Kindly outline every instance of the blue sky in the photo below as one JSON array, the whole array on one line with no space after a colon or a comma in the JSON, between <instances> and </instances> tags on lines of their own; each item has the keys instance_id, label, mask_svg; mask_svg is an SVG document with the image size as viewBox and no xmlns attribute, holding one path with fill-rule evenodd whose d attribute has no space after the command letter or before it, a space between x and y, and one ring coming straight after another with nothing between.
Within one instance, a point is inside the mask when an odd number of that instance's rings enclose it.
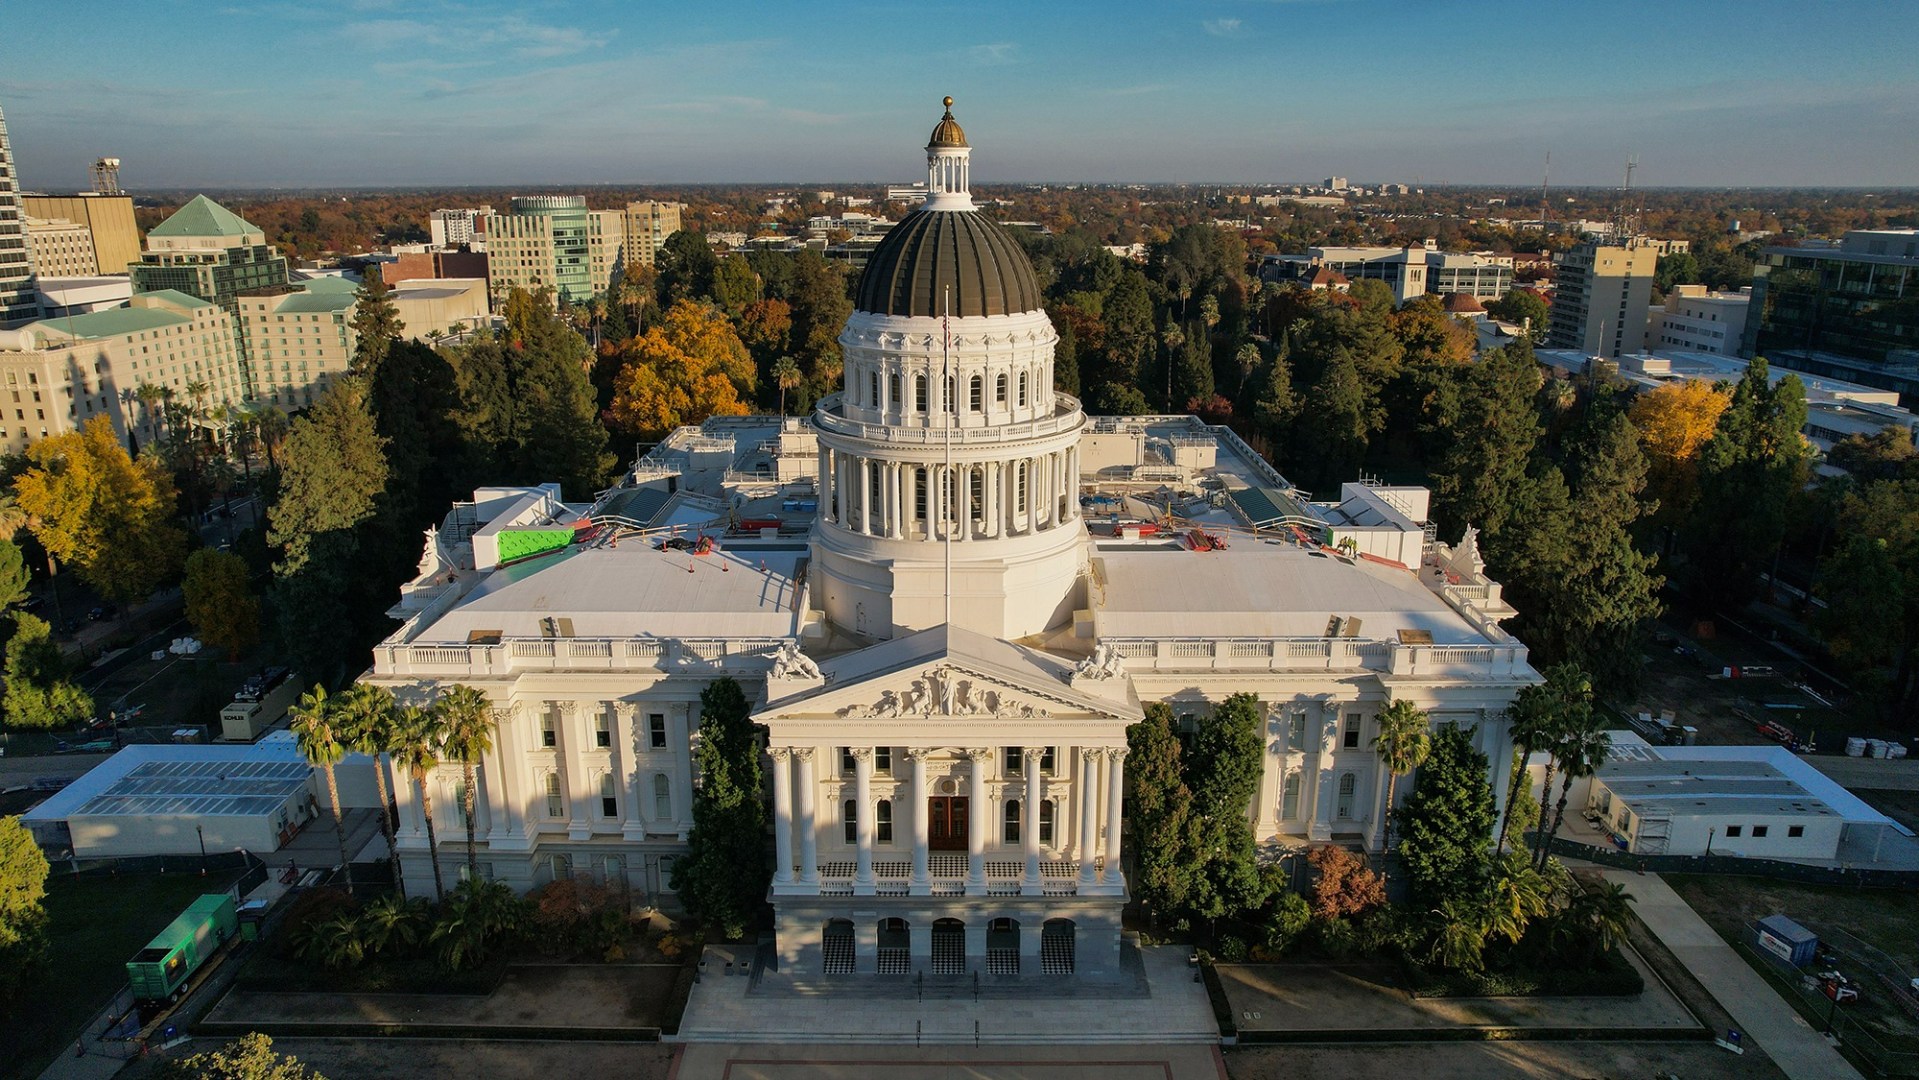
<instances>
[{"instance_id":1,"label":"blue sky","mask_svg":"<svg viewBox=\"0 0 1919 1080\"><path fill-rule=\"evenodd\" d=\"M128 188L341 185L875 181L914 180L941 95L951 93L974 146L976 180L1281 182L1344 174L1358 181L1535 184L1549 149L1555 184L1617 184L1625 157L1639 156L1639 185L1919 184L1919 0L1239 0L889 4L333 0L300 3L161 0L50 4L0 0L0 96L24 184L49 189L85 186L87 161L119 155Z\"/></svg>"}]
</instances>

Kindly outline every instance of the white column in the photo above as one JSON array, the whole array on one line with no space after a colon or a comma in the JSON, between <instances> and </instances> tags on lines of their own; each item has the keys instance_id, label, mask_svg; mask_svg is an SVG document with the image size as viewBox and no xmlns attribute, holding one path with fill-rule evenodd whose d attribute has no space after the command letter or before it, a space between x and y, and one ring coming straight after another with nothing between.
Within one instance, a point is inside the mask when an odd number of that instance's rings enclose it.
<instances>
[{"instance_id":1,"label":"white column","mask_svg":"<svg viewBox=\"0 0 1919 1080\"><path fill-rule=\"evenodd\" d=\"M644 840L645 826L641 811L641 791L635 718L638 707L636 703L623 701L614 703L614 767L620 771L622 799L622 833L626 840Z\"/></svg>"},{"instance_id":2,"label":"white column","mask_svg":"<svg viewBox=\"0 0 1919 1080\"><path fill-rule=\"evenodd\" d=\"M1100 766L1100 749L1092 747L1082 747L1080 753L1081 757L1079 802L1081 811L1079 851L1080 855L1080 867L1079 882L1082 887L1090 887L1096 883L1095 860L1098 854L1097 831L1097 812Z\"/></svg>"},{"instance_id":3,"label":"white column","mask_svg":"<svg viewBox=\"0 0 1919 1080\"><path fill-rule=\"evenodd\" d=\"M904 480L905 468L900 462L888 463L887 492L890 503L888 515L889 534L892 539L900 539L904 536L902 523L905 513Z\"/></svg>"},{"instance_id":4,"label":"white column","mask_svg":"<svg viewBox=\"0 0 1919 1080\"><path fill-rule=\"evenodd\" d=\"M1314 767L1314 814L1308 830L1308 841L1330 841L1336 797L1335 753L1338 743L1340 720L1338 702L1321 702L1320 737Z\"/></svg>"},{"instance_id":5,"label":"white column","mask_svg":"<svg viewBox=\"0 0 1919 1080\"><path fill-rule=\"evenodd\" d=\"M690 706L682 701L666 705L668 724L668 738L674 760L674 771L671 777L670 792L673 815L672 824L680 841L686 841L691 827L691 810L692 772L689 718Z\"/></svg>"},{"instance_id":6,"label":"white column","mask_svg":"<svg viewBox=\"0 0 1919 1080\"><path fill-rule=\"evenodd\" d=\"M519 745L530 715L522 704L516 703L496 711L499 721L494 747L486 756L493 766L491 772L499 781L487 785L488 799L494 803L488 839L490 847L499 847L509 833L523 833L524 809L520 802L525 787L520 775L528 756ZM389 769L389 794L404 787L406 780L397 770ZM377 758L375 768L388 768L385 758Z\"/></svg>"},{"instance_id":7,"label":"white column","mask_svg":"<svg viewBox=\"0 0 1919 1080\"><path fill-rule=\"evenodd\" d=\"M773 764L774 794L773 798L776 850L776 868L773 882L775 886L792 883L793 877L792 823L792 780L791 771L792 749L788 747L774 747L769 751Z\"/></svg>"},{"instance_id":8,"label":"white column","mask_svg":"<svg viewBox=\"0 0 1919 1080\"><path fill-rule=\"evenodd\" d=\"M1262 842L1276 834L1279 828L1278 813L1282 789L1281 755L1289 730L1289 709L1296 706L1276 705L1262 715L1261 726L1262 767L1261 780L1255 800L1256 811L1254 818L1256 842Z\"/></svg>"},{"instance_id":9,"label":"white column","mask_svg":"<svg viewBox=\"0 0 1919 1080\"><path fill-rule=\"evenodd\" d=\"M1122 747L1110 747L1105 750L1108 764L1107 793L1104 857L1104 870L1100 880L1108 887L1122 884L1120 861L1123 806L1123 760L1128 750Z\"/></svg>"},{"instance_id":10,"label":"white column","mask_svg":"<svg viewBox=\"0 0 1919 1080\"><path fill-rule=\"evenodd\" d=\"M818 451L818 472L817 477L818 513L821 520L828 522L832 521L830 496L831 486L831 449L822 444Z\"/></svg>"},{"instance_id":11,"label":"white column","mask_svg":"<svg viewBox=\"0 0 1919 1080\"><path fill-rule=\"evenodd\" d=\"M988 802L986 790L986 771L994 750L990 748L970 748L966 751L971 767L969 782L969 858L967 888L968 894L983 894L986 886L984 867L984 856L992 810Z\"/></svg>"},{"instance_id":12,"label":"white column","mask_svg":"<svg viewBox=\"0 0 1919 1080\"><path fill-rule=\"evenodd\" d=\"M1043 758L1043 747L1024 747L1022 755L1022 764L1025 792L1022 809L1021 837L1025 863L1025 871L1021 887L1022 895L1037 895L1041 891L1039 829L1041 794L1041 762Z\"/></svg>"},{"instance_id":13,"label":"white column","mask_svg":"<svg viewBox=\"0 0 1919 1080\"><path fill-rule=\"evenodd\" d=\"M983 522L985 534L990 538L997 538L1003 535L1004 531L1000 516L999 480L1001 467L997 461L986 464L983 480Z\"/></svg>"},{"instance_id":14,"label":"white column","mask_svg":"<svg viewBox=\"0 0 1919 1080\"><path fill-rule=\"evenodd\" d=\"M588 744L586 711L574 700L557 701L560 749L564 779L563 786L568 806L568 837L573 840L585 840L591 836L591 820L587 806L596 793L591 787L583 749Z\"/></svg>"},{"instance_id":15,"label":"white column","mask_svg":"<svg viewBox=\"0 0 1919 1080\"><path fill-rule=\"evenodd\" d=\"M800 830L801 864L800 883L818 887L819 879L817 863L817 828L815 812L815 794L817 783L815 776L814 747L797 747L792 751L799 764L798 791L798 823Z\"/></svg>"},{"instance_id":16,"label":"white column","mask_svg":"<svg viewBox=\"0 0 1919 1080\"><path fill-rule=\"evenodd\" d=\"M905 752L912 764L911 774L912 814L914 833L911 888L914 895L926 895L930 890L929 855L930 851L929 816L928 750L914 746Z\"/></svg>"},{"instance_id":17,"label":"white column","mask_svg":"<svg viewBox=\"0 0 1919 1080\"><path fill-rule=\"evenodd\" d=\"M859 482L860 532L865 535L877 535L873 527L871 498L872 486L872 460L862 457L857 460L857 471Z\"/></svg>"},{"instance_id":18,"label":"white column","mask_svg":"<svg viewBox=\"0 0 1919 1080\"><path fill-rule=\"evenodd\" d=\"M869 747L853 747L850 751L855 760L856 794L856 834L857 848L854 890L856 894L869 895L874 891L873 853L874 835L874 807L871 795L873 768L873 750Z\"/></svg>"},{"instance_id":19,"label":"white column","mask_svg":"<svg viewBox=\"0 0 1919 1080\"><path fill-rule=\"evenodd\" d=\"M1036 456L1036 474L1033 486L1036 516L1035 529L1052 528L1055 503L1051 496L1053 479L1052 458L1050 454Z\"/></svg>"}]
</instances>

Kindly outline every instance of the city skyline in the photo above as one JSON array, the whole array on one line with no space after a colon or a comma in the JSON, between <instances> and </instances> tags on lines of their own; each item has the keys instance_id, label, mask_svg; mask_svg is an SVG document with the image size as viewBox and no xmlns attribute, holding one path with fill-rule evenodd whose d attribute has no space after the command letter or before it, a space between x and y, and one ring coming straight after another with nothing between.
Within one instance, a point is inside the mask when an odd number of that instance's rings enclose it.
<instances>
[{"instance_id":1,"label":"city skyline","mask_svg":"<svg viewBox=\"0 0 1919 1080\"><path fill-rule=\"evenodd\" d=\"M181 3L35 12L0 84L25 186L53 190L84 186L86 164L101 154L125 158L129 188L737 183L911 180L916 164L891 150L943 93L981 134L981 182L1298 182L1325 176L1429 184L1535 184L1550 150L1555 185L1616 185L1628 155L1641 160L1634 182L1647 186L1844 186L1910 184L1919 176L1919 147L1894 135L1919 120L1919 9L1866 4L1608 5L1601 24L1583 4L1539 4L1518 21L1494 3L1419 6L1375 0L1307 0L1066 9L981 2L943 10L937 32L892 10L843 5L805 20L770 18L752 25L698 8L638 13L614 4L400 4L360 0L339 14L281 5L203 10ZM210 40L222 44L223 63L183 63ZM1792 47L1791 68L1765 62L1785 41Z\"/></svg>"}]
</instances>

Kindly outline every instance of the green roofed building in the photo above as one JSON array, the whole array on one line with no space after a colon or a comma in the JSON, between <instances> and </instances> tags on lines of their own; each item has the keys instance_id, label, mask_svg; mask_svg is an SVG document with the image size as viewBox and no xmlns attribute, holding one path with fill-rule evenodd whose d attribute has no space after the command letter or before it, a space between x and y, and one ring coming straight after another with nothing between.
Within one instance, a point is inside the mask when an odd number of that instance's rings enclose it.
<instances>
[{"instance_id":1,"label":"green roofed building","mask_svg":"<svg viewBox=\"0 0 1919 1080\"><path fill-rule=\"evenodd\" d=\"M288 285L290 277L287 259L266 243L264 231L204 195L197 196L148 233L141 261L128 267L136 294L170 289L211 301L238 317L237 297L252 290ZM251 365L244 337L236 339L243 369Z\"/></svg>"}]
</instances>

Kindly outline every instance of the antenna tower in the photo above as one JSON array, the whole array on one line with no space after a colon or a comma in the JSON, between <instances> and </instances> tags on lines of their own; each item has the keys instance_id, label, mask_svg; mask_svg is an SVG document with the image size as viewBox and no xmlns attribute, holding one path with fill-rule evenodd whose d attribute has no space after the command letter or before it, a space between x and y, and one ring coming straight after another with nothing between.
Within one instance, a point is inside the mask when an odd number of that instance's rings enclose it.
<instances>
[{"instance_id":1,"label":"antenna tower","mask_svg":"<svg viewBox=\"0 0 1919 1080\"><path fill-rule=\"evenodd\" d=\"M90 167L93 192L98 195L122 195L118 182L118 174L121 163L120 159L113 157L103 157L96 160Z\"/></svg>"},{"instance_id":2,"label":"antenna tower","mask_svg":"<svg viewBox=\"0 0 1919 1080\"><path fill-rule=\"evenodd\" d=\"M1550 221L1550 211L1548 194L1550 175L1550 149L1545 154L1544 172L1542 176L1541 203L1541 222L1542 232L1546 231Z\"/></svg>"}]
</instances>

